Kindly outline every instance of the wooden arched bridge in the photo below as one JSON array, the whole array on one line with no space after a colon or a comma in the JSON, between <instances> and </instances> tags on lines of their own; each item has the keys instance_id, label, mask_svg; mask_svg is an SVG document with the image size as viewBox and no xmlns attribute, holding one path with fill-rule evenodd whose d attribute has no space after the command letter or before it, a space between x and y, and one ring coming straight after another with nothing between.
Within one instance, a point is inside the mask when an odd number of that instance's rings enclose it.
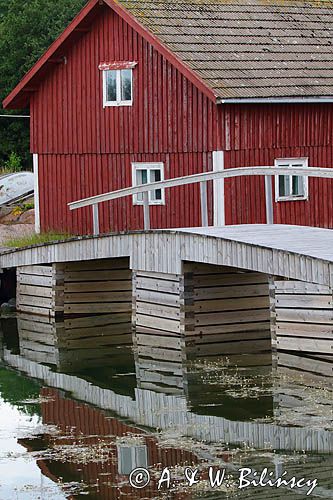
<instances>
[{"instance_id":1,"label":"wooden arched bridge","mask_svg":"<svg viewBox=\"0 0 333 500\"><path fill-rule=\"evenodd\" d=\"M332 356L333 318L333 231L326 229L272 224L272 192L270 179L274 175L300 175L333 178L333 169L252 167L218 172L212 172L135 187L82 200L71 204L72 209L92 205L94 213L95 237L80 237L66 241L3 252L0 256L0 267L5 268L18 267L18 307L22 312L53 316L57 314L78 315L85 313L114 315L116 325L120 314L135 325L137 342L153 353L160 347L179 349L189 345L195 350L214 352L217 344L230 344L230 349L237 349L236 343L257 339L257 350L262 349L272 335L280 349L296 350ZM148 190L195 182L201 182L202 219L204 227L140 231L98 236L98 203L139 193L144 193L145 226L149 227ZM238 175L266 175L266 189L267 225L207 227L206 185L209 180Z\"/></svg>"}]
</instances>

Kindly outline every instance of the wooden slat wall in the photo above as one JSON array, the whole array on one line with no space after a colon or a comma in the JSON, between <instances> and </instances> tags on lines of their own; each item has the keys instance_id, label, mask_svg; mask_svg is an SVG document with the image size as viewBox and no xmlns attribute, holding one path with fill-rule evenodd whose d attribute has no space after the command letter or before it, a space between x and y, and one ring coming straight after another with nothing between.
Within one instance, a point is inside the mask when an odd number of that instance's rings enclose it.
<instances>
[{"instance_id":1,"label":"wooden slat wall","mask_svg":"<svg viewBox=\"0 0 333 500\"><path fill-rule=\"evenodd\" d=\"M181 394L186 391L187 379L184 375L186 354L185 347L185 332L186 328L185 321L187 302L184 298L186 292L184 276L179 275L137 271L133 276L133 341L135 348L135 360L138 384L140 388L177 394Z\"/></svg>"},{"instance_id":2,"label":"wooden slat wall","mask_svg":"<svg viewBox=\"0 0 333 500\"><path fill-rule=\"evenodd\" d=\"M20 312L50 317L54 317L59 313L63 313L63 268L61 264L55 264L51 265L41 265L23 266L17 268L17 310Z\"/></svg>"},{"instance_id":3,"label":"wooden slat wall","mask_svg":"<svg viewBox=\"0 0 333 500\"><path fill-rule=\"evenodd\" d=\"M270 313L269 284L267 275L259 273L238 271L233 268L201 264L192 264L188 263L186 268L190 271L187 278L192 280L194 303L194 328L193 335L188 331L187 342L190 346L190 351L198 355L208 355L246 353L271 350Z\"/></svg>"},{"instance_id":4,"label":"wooden slat wall","mask_svg":"<svg viewBox=\"0 0 333 500\"><path fill-rule=\"evenodd\" d=\"M277 342L277 349L282 350L304 352L333 355L333 301L332 290L330 287L297 281L281 281L275 280L275 287L276 330Z\"/></svg>"},{"instance_id":5,"label":"wooden slat wall","mask_svg":"<svg viewBox=\"0 0 333 500\"><path fill-rule=\"evenodd\" d=\"M121 258L119 259L106 259L66 263L64 266L64 314L69 316L78 315L107 314L117 314L122 313L127 314L129 324L131 320L132 300L132 273L129 267L129 262L127 258Z\"/></svg>"},{"instance_id":6,"label":"wooden slat wall","mask_svg":"<svg viewBox=\"0 0 333 500\"><path fill-rule=\"evenodd\" d=\"M45 315L39 315L24 313L18 313L17 322L19 340L20 354L30 360L42 363L57 365L58 361L57 336L59 326L55 321L55 319Z\"/></svg>"}]
</instances>

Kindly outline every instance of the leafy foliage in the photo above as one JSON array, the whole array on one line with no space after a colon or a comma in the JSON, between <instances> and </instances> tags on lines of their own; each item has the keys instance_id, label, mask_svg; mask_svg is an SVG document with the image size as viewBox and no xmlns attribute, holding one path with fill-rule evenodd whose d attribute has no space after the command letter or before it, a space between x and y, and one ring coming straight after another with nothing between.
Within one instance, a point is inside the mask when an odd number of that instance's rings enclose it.
<instances>
[{"instance_id":1,"label":"leafy foliage","mask_svg":"<svg viewBox=\"0 0 333 500\"><path fill-rule=\"evenodd\" d=\"M49 46L65 28L86 2L86 0L30 0L26 2L19 0L0 0L0 97L2 101ZM22 159L23 169L32 163L29 153L29 119L16 119L0 118L0 165L7 161L13 152ZM23 114L28 114L27 109ZM19 110L21 115L23 110Z\"/></svg>"}]
</instances>

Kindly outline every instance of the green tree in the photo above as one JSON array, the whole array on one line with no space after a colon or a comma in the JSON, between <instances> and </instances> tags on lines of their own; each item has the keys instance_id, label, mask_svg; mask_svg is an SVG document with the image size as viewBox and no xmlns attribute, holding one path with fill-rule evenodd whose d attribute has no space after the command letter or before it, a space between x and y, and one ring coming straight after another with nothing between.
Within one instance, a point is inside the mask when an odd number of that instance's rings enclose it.
<instances>
[{"instance_id":1,"label":"green tree","mask_svg":"<svg viewBox=\"0 0 333 500\"><path fill-rule=\"evenodd\" d=\"M22 0L0 0L0 100L2 101L49 46L65 28L86 2L86 0L30 0L26 2ZM16 119L0 118L0 167L14 153L20 157L24 168L31 164L31 160L29 152L29 119ZM19 114L28 114L29 110L19 110Z\"/></svg>"}]
</instances>

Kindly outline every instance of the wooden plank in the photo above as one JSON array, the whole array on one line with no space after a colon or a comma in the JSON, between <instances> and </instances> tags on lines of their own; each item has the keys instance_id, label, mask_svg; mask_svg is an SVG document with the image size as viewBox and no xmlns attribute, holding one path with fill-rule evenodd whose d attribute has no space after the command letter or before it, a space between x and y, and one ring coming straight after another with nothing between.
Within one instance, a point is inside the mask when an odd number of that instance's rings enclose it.
<instances>
[{"instance_id":1,"label":"wooden plank","mask_svg":"<svg viewBox=\"0 0 333 500\"><path fill-rule=\"evenodd\" d=\"M136 301L136 313L146 315L155 316L155 321L158 322L160 317L164 318L175 319L180 319L180 311L178 307L172 307L164 305L151 303L142 302Z\"/></svg>"},{"instance_id":2,"label":"wooden plank","mask_svg":"<svg viewBox=\"0 0 333 500\"><path fill-rule=\"evenodd\" d=\"M194 331L190 334L199 335L203 335L226 334L240 332L247 332L265 330L270 330L270 322L268 318L267 320L262 322L258 322L254 321L250 323L241 323L227 324L207 325L195 326Z\"/></svg>"},{"instance_id":3,"label":"wooden plank","mask_svg":"<svg viewBox=\"0 0 333 500\"><path fill-rule=\"evenodd\" d=\"M21 340L23 339L29 341L40 343L52 346L55 346L56 342L55 336L54 333L43 333L31 331L24 329L19 328L20 345L21 347Z\"/></svg>"},{"instance_id":4,"label":"wooden plank","mask_svg":"<svg viewBox=\"0 0 333 500\"><path fill-rule=\"evenodd\" d=\"M268 283L268 279L266 275L261 273L233 273L229 274L207 275L202 276L198 276L194 277L193 282L195 288L199 287L212 286L224 286L246 284L257 284Z\"/></svg>"},{"instance_id":5,"label":"wooden plank","mask_svg":"<svg viewBox=\"0 0 333 500\"><path fill-rule=\"evenodd\" d=\"M252 309L269 308L270 302L269 296L255 297L251 297L232 299L205 300L201 301L195 301L195 312L201 313L202 312L206 312L215 311L213 312L239 310Z\"/></svg>"},{"instance_id":6,"label":"wooden plank","mask_svg":"<svg viewBox=\"0 0 333 500\"><path fill-rule=\"evenodd\" d=\"M27 274L27 275L20 274L17 278L17 282L19 286L20 284L25 285L30 285L34 286L51 287L52 285L52 277L45 276L31 275Z\"/></svg>"},{"instance_id":7,"label":"wooden plank","mask_svg":"<svg viewBox=\"0 0 333 500\"><path fill-rule=\"evenodd\" d=\"M186 344L190 346L193 341L193 345L209 344L212 343L227 342L253 340L271 339L271 334L270 329L266 328L266 330L239 332L222 333L213 335L193 336L190 335L186 337Z\"/></svg>"},{"instance_id":8,"label":"wooden plank","mask_svg":"<svg viewBox=\"0 0 333 500\"><path fill-rule=\"evenodd\" d=\"M179 337L175 337L171 338L167 336L166 338L161 335L148 335L137 333L136 335L137 345L143 345L163 348L163 347L171 349L181 349L182 345L182 341Z\"/></svg>"},{"instance_id":9,"label":"wooden plank","mask_svg":"<svg viewBox=\"0 0 333 500\"><path fill-rule=\"evenodd\" d=\"M132 345L132 334L127 333L119 335L104 335L92 336L85 338L81 338L77 339L73 338L70 338L65 341L61 341L61 347L65 346L69 349L74 349L72 348L79 347L80 349L103 348L107 346L128 345Z\"/></svg>"},{"instance_id":10,"label":"wooden plank","mask_svg":"<svg viewBox=\"0 0 333 500\"><path fill-rule=\"evenodd\" d=\"M321 323L332 324L333 318L333 310L321 310L313 309L315 310L305 309L291 309L277 308L276 311L276 318L277 322L282 321L286 321L290 322L293 321L298 322L317 323Z\"/></svg>"},{"instance_id":11,"label":"wooden plank","mask_svg":"<svg viewBox=\"0 0 333 500\"><path fill-rule=\"evenodd\" d=\"M331 294L330 287L327 286L310 283L305 282L284 280L285 281L274 281L274 285L276 290L276 294L291 293L301 294L305 293L322 294Z\"/></svg>"},{"instance_id":12,"label":"wooden plank","mask_svg":"<svg viewBox=\"0 0 333 500\"><path fill-rule=\"evenodd\" d=\"M52 275L52 266L50 265L43 266L39 265L29 265L31 266L26 266L18 267L17 270L20 275L29 275L46 276L51 277Z\"/></svg>"},{"instance_id":13,"label":"wooden plank","mask_svg":"<svg viewBox=\"0 0 333 500\"><path fill-rule=\"evenodd\" d=\"M278 364L284 366L289 367L293 369L299 369L310 372L315 373L319 373L325 376L333 377L333 357L330 362L324 361L320 359L310 358L302 356L296 356L288 353L278 352L277 356Z\"/></svg>"},{"instance_id":14,"label":"wooden plank","mask_svg":"<svg viewBox=\"0 0 333 500\"><path fill-rule=\"evenodd\" d=\"M131 271L127 270L118 270L112 271L83 271L82 272L78 271L65 273L65 283L72 282L88 281L92 281L97 282L95 281L118 280L131 280Z\"/></svg>"},{"instance_id":15,"label":"wooden plank","mask_svg":"<svg viewBox=\"0 0 333 500\"><path fill-rule=\"evenodd\" d=\"M193 354L202 355L213 355L215 356L225 354L225 355L238 353L252 353L271 350L271 346L270 339L260 339L262 340L249 341L221 342L214 344L198 345L188 348L188 352Z\"/></svg>"},{"instance_id":16,"label":"wooden plank","mask_svg":"<svg viewBox=\"0 0 333 500\"><path fill-rule=\"evenodd\" d=\"M180 304L180 300L179 295L173 294L168 293L168 294L155 291L145 290L140 290L136 289L136 300L141 302L145 302L157 304L167 305L175 307Z\"/></svg>"},{"instance_id":17,"label":"wooden plank","mask_svg":"<svg viewBox=\"0 0 333 500\"><path fill-rule=\"evenodd\" d=\"M168 273L151 272L147 271L139 270L141 271L137 271L136 276L137 279L141 278L149 278L155 280L160 280L173 281L178 282L180 276L176 274Z\"/></svg>"},{"instance_id":18,"label":"wooden plank","mask_svg":"<svg viewBox=\"0 0 333 500\"><path fill-rule=\"evenodd\" d=\"M47 298L43 297L36 297L28 295L20 295L19 298L19 306L25 305L29 305L47 308L52 308L52 299Z\"/></svg>"},{"instance_id":19,"label":"wooden plank","mask_svg":"<svg viewBox=\"0 0 333 500\"><path fill-rule=\"evenodd\" d=\"M270 311L265 309L258 309L260 310L238 311L215 313L197 314L195 318L195 323L197 326L206 325L216 325L236 323L248 323L252 321L256 321L260 322L265 321L270 321Z\"/></svg>"},{"instance_id":20,"label":"wooden plank","mask_svg":"<svg viewBox=\"0 0 333 500\"><path fill-rule=\"evenodd\" d=\"M196 300L203 300L223 298L230 298L258 296L264 296L269 294L269 288L267 284L243 285L244 284L236 286L212 287L202 288L196 288L194 291L194 296Z\"/></svg>"},{"instance_id":21,"label":"wooden plank","mask_svg":"<svg viewBox=\"0 0 333 500\"><path fill-rule=\"evenodd\" d=\"M64 296L65 302L66 304L75 303L89 303L99 302L103 303L108 302L127 302L131 304L132 296L131 291L115 291L111 292L97 292L73 293L66 293Z\"/></svg>"},{"instance_id":22,"label":"wooden plank","mask_svg":"<svg viewBox=\"0 0 333 500\"><path fill-rule=\"evenodd\" d=\"M321 324L303 323L281 322L276 323L276 331L277 335L290 336L318 337L319 338L332 338L333 334L333 324Z\"/></svg>"},{"instance_id":23,"label":"wooden plank","mask_svg":"<svg viewBox=\"0 0 333 500\"><path fill-rule=\"evenodd\" d=\"M125 258L117 258L113 259L102 259L85 261L73 262L69 262L65 264L64 269L66 271L72 272L73 271L92 271L103 270L124 269L129 270L129 259Z\"/></svg>"},{"instance_id":24,"label":"wooden plank","mask_svg":"<svg viewBox=\"0 0 333 500\"><path fill-rule=\"evenodd\" d=\"M151 362L144 358L138 357L136 364L139 370L146 370L144 371L152 370L168 372L172 373L176 375L184 376L184 368L182 362L173 362L162 360L155 360L153 366Z\"/></svg>"},{"instance_id":25,"label":"wooden plank","mask_svg":"<svg viewBox=\"0 0 333 500\"><path fill-rule=\"evenodd\" d=\"M172 361L182 361L182 352L179 350L166 349L164 348L161 349L153 347L143 346L138 346L137 349L138 354L141 356L149 357L154 359L158 359Z\"/></svg>"},{"instance_id":26,"label":"wooden plank","mask_svg":"<svg viewBox=\"0 0 333 500\"><path fill-rule=\"evenodd\" d=\"M20 311L17 315L18 322L19 321L24 320L30 323L30 322L34 325L32 329L38 329L38 325L40 325L40 328L44 328L48 325L55 326L54 319L43 316L24 313ZM57 325L59 324L57 321Z\"/></svg>"},{"instance_id":27,"label":"wooden plank","mask_svg":"<svg viewBox=\"0 0 333 500\"><path fill-rule=\"evenodd\" d=\"M101 337L122 334L132 334L132 324L129 322L125 323L106 325L100 326L98 331L98 335L96 335L96 327L86 328L75 328L71 329L67 328L57 337L60 339L66 341L69 339L77 339L89 337Z\"/></svg>"},{"instance_id":28,"label":"wooden plank","mask_svg":"<svg viewBox=\"0 0 333 500\"><path fill-rule=\"evenodd\" d=\"M18 288L18 291L20 295L29 295L33 296L38 297L52 298L52 288L50 287L42 287L27 285L20 284Z\"/></svg>"},{"instance_id":29,"label":"wooden plank","mask_svg":"<svg viewBox=\"0 0 333 500\"><path fill-rule=\"evenodd\" d=\"M65 314L79 314L86 313L84 314L99 313L108 313L115 312L115 313L128 311L132 311L131 305L126 302L122 303L123 302L115 302L111 303L73 303L64 305L64 310Z\"/></svg>"},{"instance_id":30,"label":"wooden plank","mask_svg":"<svg viewBox=\"0 0 333 500\"><path fill-rule=\"evenodd\" d=\"M99 281L91 282L93 281L85 282L78 282L65 283L64 288L64 292L70 293L75 292L93 292L122 291L132 291L132 282L129 280L121 280L119 281Z\"/></svg>"},{"instance_id":31,"label":"wooden plank","mask_svg":"<svg viewBox=\"0 0 333 500\"><path fill-rule=\"evenodd\" d=\"M38 315L46 316L50 317L55 315L55 312L53 311L49 308L35 307L37 306L19 304L16 309L20 312L21 312Z\"/></svg>"},{"instance_id":32,"label":"wooden plank","mask_svg":"<svg viewBox=\"0 0 333 500\"><path fill-rule=\"evenodd\" d=\"M277 348L280 350L307 352L329 354L327 353L333 354L333 340L327 339L316 339L300 338L282 337L278 337L277 342Z\"/></svg>"},{"instance_id":33,"label":"wooden plank","mask_svg":"<svg viewBox=\"0 0 333 500\"><path fill-rule=\"evenodd\" d=\"M102 316L95 316L76 318L69 318L64 320L64 324L66 329L85 328L91 328L107 326L107 325L125 323L129 322L131 318L131 311L124 313L120 313L106 314Z\"/></svg>"},{"instance_id":34,"label":"wooden plank","mask_svg":"<svg viewBox=\"0 0 333 500\"><path fill-rule=\"evenodd\" d=\"M282 295L276 295L276 308L306 308L313 309L311 308L320 309L333 309L332 304L332 295L316 295L310 294L306 295L284 294Z\"/></svg>"},{"instance_id":35,"label":"wooden plank","mask_svg":"<svg viewBox=\"0 0 333 500\"><path fill-rule=\"evenodd\" d=\"M32 351L38 352L49 353L53 354L55 351L55 349L54 345L49 345L45 343L45 344L41 342L36 342L24 339L20 339L20 348L23 349L28 349Z\"/></svg>"},{"instance_id":36,"label":"wooden plank","mask_svg":"<svg viewBox=\"0 0 333 500\"><path fill-rule=\"evenodd\" d=\"M33 331L40 334L51 334L55 333L56 327L55 323L48 323L35 321L31 321L26 319L23 319L19 317L17 320L18 330L28 330Z\"/></svg>"},{"instance_id":37,"label":"wooden plank","mask_svg":"<svg viewBox=\"0 0 333 500\"><path fill-rule=\"evenodd\" d=\"M38 363L45 363L55 365L57 364L57 354L53 353L42 352L38 352L30 349L24 348L21 354L28 359L32 361L34 361Z\"/></svg>"},{"instance_id":38,"label":"wooden plank","mask_svg":"<svg viewBox=\"0 0 333 500\"><path fill-rule=\"evenodd\" d=\"M137 291L142 290L148 290L160 292L165 293L175 294L179 294L180 288L179 281L164 280L154 279L142 277L137 276L134 281L135 281Z\"/></svg>"},{"instance_id":39,"label":"wooden plank","mask_svg":"<svg viewBox=\"0 0 333 500\"><path fill-rule=\"evenodd\" d=\"M157 320L156 317L148 316L150 315L137 314L136 320L136 324L138 327L142 326L151 328L157 331L161 330L163 331L167 331L179 333L180 331L180 324L179 320L166 319L162 317Z\"/></svg>"}]
</instances>

